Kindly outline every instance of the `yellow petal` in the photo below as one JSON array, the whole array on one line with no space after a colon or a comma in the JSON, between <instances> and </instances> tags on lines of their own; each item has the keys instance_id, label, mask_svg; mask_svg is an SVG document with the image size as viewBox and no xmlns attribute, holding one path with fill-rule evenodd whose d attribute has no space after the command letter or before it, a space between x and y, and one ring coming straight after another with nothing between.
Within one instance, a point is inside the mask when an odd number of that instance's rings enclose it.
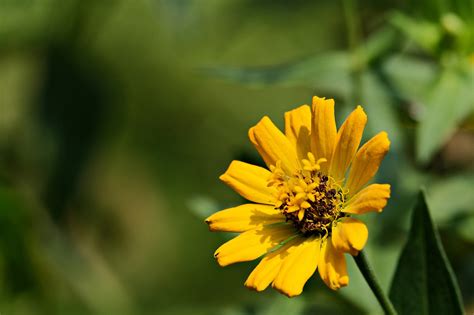
<instances>
[{"instance_id":1,"label":"yellow petal","mask_svg":"<svg viewBox=\"0 0 474 315\"><path fill-rule=\"evenodd\" d=\"M329 174L337 181L343 180L346 172L355 155L361 140L364 129L367 121L367 117L361 106L358 106L348 117L339 130L337 136L336 143L332 159L330 165L330 169Z\"/></svg>"},{"instance_id":2,"label":"yellow petal","mask_svg":"<svg viewBox=\"0 0 474 315\"><path fill-rule=\"evenodd\" d=\"M320 238L314 237L302 238L299 244L296 244L293 249L284 260L281 266L280 270L273 283L272 286L280 292L290 297L296 296L302 293L304 285L307 281L314 273L318 264L321 242Z\"/></svg>"},{"instance_id":3,"label":"yellow petal","mask_svg":"<svg viewBox=\"0 0 474 315\"><path fill-rule=\"evenodd\" d=\"M285 216L279 211L272 206L268 205L254 204L244 204L239 206L223 210L215 213L206 219L206 223L208 224L211 231L243 232L261 226L285 221Z\"/></svg>"},{"instance_id":4,"label":"yellow petal","mask_svg":"<svg viewBox=\"0 0 474 315\"><path fill-rule=\"evenodd\" d=\"M220 176L220 179L232 188L243 197L248 200L258 203L275 205L276 200L275 196L276 192L276 188L267 186L268 178L272 175L269 171L261 167L238 161L232 161L226 172Z\"/></svg>"},{"instance_id":5,"label":"yellow petal","mask_svg":"<svg viewBox=\"0 0 474 315\"><path fill-rule=\"evenodd\" d=\"M336 250L333 246L331 240L327 239L324 243L321 250L320 259L318 265L319 274L328 287L334 290L338 289L349 284L349 278L347 272L346 261L343 252Z\"/></svg>"},{"instance_id":6,"label":"yellow petal","mask_svg":"<svg viewBox=\"0 0 474 315\"><path fill-rule=\"evenodd\" d=\"M220 266L226 266L233 263L253 260L266 253L278 244L292 236L296 232L293 226L289 224L282 224L280 225L274 225L259 227L242 233L238 236L220 246L215 252L214 255Z\"/></svg>"},{"instance_id":7,"label":"yellow petal","mask_svg":"<svg viewBox=\"0 0 474 315\"><path fill-rule=\"evenodd\" d=\"M256 148L264 160L267 166L276 165L277 161L281 161L282 169L288 174L294 174L299 167L299 162L297 158L296 149L291 143L289 139L279 130L267 116L264 116L257 124L249 130L249 138Z\"/></svg>"},{"instance_id":8,"label":"yellow petal","mask_svg":"<svg viewBox=\"0 0 474 315\"><path fill-rule=\"evenodd\" d=\"M297 151L298 159L301 160L307 158L307 154L311 149L310 144L311 122L311 111L309 105L303 105L291 111L285 113L285 134Z\"/></svg>"},{"instance_id":9,"label":"yellow petal","mask_svg":"<svg viewBox=\"0 0 474 315\"><path fill-rule=\"evenodd\" d=\"M390 197L390 184L371 184L359 192L354 196L350 199L348 203L342 211L348 213L359 214L363 214L369 212L381 212L386 205L387 201Z\"/></svg>"},{"instance_id":10,"label":"yellow petal","mask_svg":"<svg viewBox=\"0 0 474 315\"><path fill-rule=\"evenodd\" d=\"M342 219L333 226L331 239L333 245L336 250L349 253L355 257L358 253L358 252L362 250L366 243L368 236L368 230L366 226L362 221L352 218L347 217Z\"/></svg>"},{"instance_id":11,"label":"yellow petal","mask_svg":"<svg viewBox=\"0 0 474 315\"><path fill-rule=\"evenodd\" d=\"M388 151L390 146L390 142L386 132L380 132L361 147L358 151L355 157L350 170L346 187L349 191L349 195L352 196L356 194L376 173L382 160Z\"/></svg>"},{"instance_id":12,"label":"yellow petal","mask_svg":"<svg viewBox=\"0 0 474 315\"><path fill-rule=\"evenodd\" d=\"M317 159L321 158L325 158L329 161L331 161L332 153L335 145L337 133L334 111L334 100L330 99L326 100L315 96L313 99L313 103L312 114L313 112L311 131L312 131L311 140L311 148ZM321 165L321 171L326 172L329 166L327 162Z\"/></svg>"},{"instance_id":13,"label":"yellow petal","mask_svg":"<svg viewBox=\"0 0 474 315\"><path fill-rule=\"evenodd\" d=\"M266 255L257 266L251 273L245 282L245 286L251 289L258 291L263 291L270 285L277 275L280 269L282 263L285 258L294 250L294 246L298 243L301 242L301 238L295 238L284 245L278 249Z\"/></svg>"}]
</instances>

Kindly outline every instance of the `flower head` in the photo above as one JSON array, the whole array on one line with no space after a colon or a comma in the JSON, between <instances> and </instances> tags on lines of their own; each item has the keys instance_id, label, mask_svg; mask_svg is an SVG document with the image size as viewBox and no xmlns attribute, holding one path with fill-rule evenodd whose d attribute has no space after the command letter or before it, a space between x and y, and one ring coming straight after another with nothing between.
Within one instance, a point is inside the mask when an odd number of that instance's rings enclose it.
<instances>
[{"instance_id":1,"label":"flower head","mask_svg":"<svg viewBox=\"0 0 474 315\"><path fill-rule=\"evenodd\" d=\"M314 97L312 107L304 105L285 114L285 133L282 133L267 116L249 130L249 137L269 169L234 160L220 179L251 203L220 211L205 219L211 231L241 232L241 234L219 247L214 254L218 263L223 266L238 262L248 261L263 257L244 285L258 291L264 290L271 284L277 290L290 297L300 295L308 279L317 271L328 287L335 290L349 284L344 253L355 255L364 247L368 237L368 230L365 224L352 216L374 211L381 212L390 196L390 184L367 184L376 173L382 160L388 151L390 144L386 133L382 131L359 148L367 117L360 105L349 116L340 128L336 129L333 100Z\"/></svg>"}]
</instances>

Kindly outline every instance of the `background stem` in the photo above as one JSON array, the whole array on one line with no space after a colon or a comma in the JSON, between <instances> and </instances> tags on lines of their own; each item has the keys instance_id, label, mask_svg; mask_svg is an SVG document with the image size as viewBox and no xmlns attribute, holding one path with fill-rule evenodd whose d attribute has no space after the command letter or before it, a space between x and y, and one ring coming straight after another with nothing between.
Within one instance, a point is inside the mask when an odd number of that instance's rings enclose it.
<instances>
[{"instance_id":1,"label":"background stem","mask_svg":"<svg viewBox=\"0 0 474 315\"><path fill-rule=\"evenodd\" d=\"M347 29L349 50L351 54L352 64L352 69L351 73L352 81L352 91L350 97L349 104L358 104L362 103L362 84L362 75L365 68L364 57L362 54L361 46L362 40L362 27L357 2L356 0L343 0L343 10Z\"/></svg>"},{"instance_id":2,"label":"background stem","mask_svg":"<svg viewBox=\"0 0 474 315\"><path fill-rule=\"evenodd\" d=\"M358 267L377 299L386 314L391 315L396 315L397 313L395 309L390 301L383 291L372 269L367 260L364 252L360 251L358 255L353 257Z\"/></svg>"}]
</instances>

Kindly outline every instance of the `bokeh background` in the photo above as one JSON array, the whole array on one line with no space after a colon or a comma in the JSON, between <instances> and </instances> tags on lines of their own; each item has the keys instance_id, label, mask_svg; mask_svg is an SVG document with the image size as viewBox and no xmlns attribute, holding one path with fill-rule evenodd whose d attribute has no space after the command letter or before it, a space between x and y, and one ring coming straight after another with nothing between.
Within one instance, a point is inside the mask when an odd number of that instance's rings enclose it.
<instances>
[{"instance_id":1,"label":"bokeh background","mask_svg":"<svg viewBox=\"0 0 474 315\"><path fill-rule=\"evenodd\" d=\"M302 296L291 300L270 289L259 295L242 287L255 262L220 268L213 259L214 249L230 235L210 233L202 220L213 211L239 204L242 200L217 179L232 159L262 164L247 138L247 129L267 114L282 128L283 112L311 101L312 95L335 98L339 124L358 103L363 105L369 117L365 140L382 130L388 131L393 145L380 170L377 181L392 183L392 198L383 214L364 217L371 231L366 251L384 287L388 288L400 250L406 240L410 210L420 186L426 186L429 205L461 289L467 311L474 312L474 48L474 3L469 0L374 1L234 0L0 0L0 314L258 314L378 314L382 313L352 260L348 258L351 286L334 293L315 276L309 281Z\"/></svg>"}]
</instances>

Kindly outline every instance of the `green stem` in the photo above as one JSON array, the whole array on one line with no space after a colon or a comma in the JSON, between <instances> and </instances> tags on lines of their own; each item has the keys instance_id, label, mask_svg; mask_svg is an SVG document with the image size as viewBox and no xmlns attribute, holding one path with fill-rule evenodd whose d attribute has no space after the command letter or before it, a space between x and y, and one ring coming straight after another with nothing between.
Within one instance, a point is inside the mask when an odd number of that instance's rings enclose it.
<instances>
[{"instance_id":1,"label":"green stem","mask_svg":"<svg viewBox=\"0 0 474 315\"><path fill-rule=\"evenodd\" d=\"M391 302L385 294L382 289L376 277L372 268L369 264L364 252L360 251L358 255L354 257L354 259L358 267L368 284L381 306L384 311L386 315L396 315L397 313Z\"/></svg>"}]
</instances>

